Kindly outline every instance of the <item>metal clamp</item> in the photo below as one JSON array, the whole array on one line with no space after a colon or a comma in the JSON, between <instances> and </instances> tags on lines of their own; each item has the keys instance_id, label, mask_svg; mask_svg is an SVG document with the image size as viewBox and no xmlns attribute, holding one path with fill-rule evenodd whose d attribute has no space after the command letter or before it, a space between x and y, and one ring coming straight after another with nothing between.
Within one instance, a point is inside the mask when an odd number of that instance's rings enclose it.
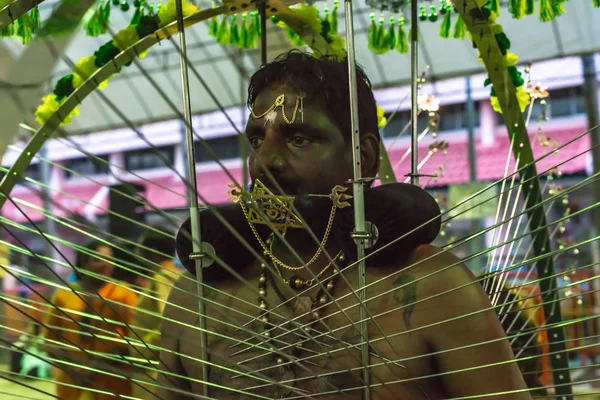
<instances>
[{"instance_id":1,"label":"metal clamp","mask_svg":"<svg viewBox=\"0 0 600 400\"><path fill-rule=\"evenodd\" d=\"M200 260L200 264L202 268L206 268L210 266L214 263L216 252L214 248L211 244L203 241L200 245L200 251L191 253L190 252L189 259L194 261L196 260Z\"/></svg>"},{"instance_id":2,"label":"metal clamp","mask_svg":"<svg viewBox=\"0 0 600 400\"><path fill-rule=\"evenodd\" d=\"M372 248L377 242L379 238L379 233L378 229L375 224L374 224L369 221L365 221L365 225L366 231L362 232L352 231L351 236L357 245L362 242L365 249Z\"/></svg>"}]
</instances>

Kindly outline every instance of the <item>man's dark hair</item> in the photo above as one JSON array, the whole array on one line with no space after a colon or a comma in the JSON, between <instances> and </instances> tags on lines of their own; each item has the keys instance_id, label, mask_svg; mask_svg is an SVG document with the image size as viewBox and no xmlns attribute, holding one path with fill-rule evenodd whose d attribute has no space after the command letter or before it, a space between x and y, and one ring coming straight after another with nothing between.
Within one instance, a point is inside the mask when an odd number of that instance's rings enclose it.
<instances>
[{"instance_id":1,"label":"man's dark hair","mask_svg":"<svg viewBox=\"0 0 600 400\"><path fill-rule=\"evenodd\" d=\"M77 249L76 258L76 267L85 268L85 265L89 262L90 258L95 258L94 254L96 254L99 248L103 246L110 247L110 246L101 240L96 239L92 239L85 244L82 249Z\"/></svg>"},{"instance_id":2,"label":"man's dark hair","mask_svg":"<svg viewBox=\"0 0 600 400\"><path fill-rule=\"evenodd\" d=\"M152 250L143 250L143 254L152 255L164 259L175 257L175 249L176 247L175 240L166 233L158 232L152 230L148 230L141 235L140 240L140 245L147 247Z\"/></svg>"},{"instance_id":3,"label":"man's dark hair","mask_svg":"<svg viewBox=\"0 0 600 400\"><path fill-rule=\"evenodd\" d=\"M348 83L348 65L346 60L341 60L334 56L322 56L317 58L310 54L297 50L292 50L279 56L273 61L260 68L251 78L248 90L248 105L250 109L261 91L274 85L288 85L305 93L308 100L312 102L316 101L327 113L330 119L340 130L344 136L348 145L351 144L351 130L350 99ZM379 139L377 108L369 79L361 67L356 66L359 119L359 130L361 135L366 133L375 134Z\"/></svg>"}]
</instances>

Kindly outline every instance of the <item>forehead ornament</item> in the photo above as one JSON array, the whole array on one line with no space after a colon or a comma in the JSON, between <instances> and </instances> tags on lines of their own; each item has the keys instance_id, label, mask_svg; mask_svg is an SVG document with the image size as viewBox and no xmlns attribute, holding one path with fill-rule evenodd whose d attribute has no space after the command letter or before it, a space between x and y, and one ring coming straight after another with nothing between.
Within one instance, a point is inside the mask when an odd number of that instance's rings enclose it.
<instances>
[{"instance_id":1,"label":"forehead ornament","mask_svg":"<svg viewBox=\"0 0 600 400\"><path fill-rule=\"evenodd\" d=\"M251 111L252 118L257 120L260 119L265 118L265 124L274 122L277 116L277 109L281 107L281 113L282 117L287 124L293 124L295 121L299 110L300 112L301 120L303 123L303 101L305 94L301 92L296 95L295 103L292 114L289 119L285 110L285 94L281 94L277 96L274 102L267 110L260 114L256 114L254 104L252 104Z\"/></svg>"}]
</instances>

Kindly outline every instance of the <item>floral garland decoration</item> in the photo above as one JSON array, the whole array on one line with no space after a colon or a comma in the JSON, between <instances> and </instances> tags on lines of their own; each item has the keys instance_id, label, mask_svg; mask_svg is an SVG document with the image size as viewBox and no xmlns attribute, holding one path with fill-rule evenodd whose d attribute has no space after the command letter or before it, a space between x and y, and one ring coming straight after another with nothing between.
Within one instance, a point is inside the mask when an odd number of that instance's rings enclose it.
<instances>
[{"instance_id":1,"label":"floral garland decoration","mask_svg":"<svg viewBox=\"0 0 600 400\"><path fill-rule=\"evenodd\" d=\"M83 58L73 67L73 73L65 76L58 80L52 93L42 98L42 103L35 112L37 122L43 125L54 115L64 100L69 96L99 69L142 38L175 21L177 13L176 0L170 0L159 9L155 15L141 14L136 24L132 24L120 31L109 41L103 45L91 56ZM197 7L183 0L183 12L184 18L199 11ZM71 124L73 116L80 114L76 106L71 113L62 121L61 126ZM99 85L100 90L105 88L112 75ZM148 52L144 52L138 56L142 59Z\"/></svg>"},{"instance_id":2,"label":"floral garland decoration","mask_svg":"<svg viewBox=\"0 0 600 400\"><path fill-rule=\"evenodd\" d=\"M521 73L516 66L518 62L519 58L516 54L509 51L511 47L511 42L503 30L502 26L495 22L498 15L490 6L494 4L497 0L478 0L477 2L487 19L504 59L509 74L516 91L516 95L521 112L524 112L531 100L530 95L524 90L524 80ZM488 77L484 82L484 86L492 85L490 92L490 101L493 108L496 112L503 114L500 105L490 78ZM479 59L483 62L480 54Z\"/></svg>"},{"instance_id":3,"label":"floral garland decoration","mask_svg":"<svg viewBox=\"0 0 600 400\"><path fill-rule=\"evenodd\" d=\"M297 7L290 8L298 17L302 21L313 29L313 31L321 35L328 44L331 51L338 59L345 59L347 55L345 48L345 40L337 33L338 27L338 1L336 0L334 4L334 9L330 14L326 4L324 10L325 17L321 18L319 9L313 6L303 4ZM288 35L288 39L293 45L298 47L306 45L304 41L294 30L287 26L284 22L279 20L275 17L272 17L272 21L282 28L287 29ZM318 58L320 53L314 52L313 55Z\"/></svg>"}]
</instances>

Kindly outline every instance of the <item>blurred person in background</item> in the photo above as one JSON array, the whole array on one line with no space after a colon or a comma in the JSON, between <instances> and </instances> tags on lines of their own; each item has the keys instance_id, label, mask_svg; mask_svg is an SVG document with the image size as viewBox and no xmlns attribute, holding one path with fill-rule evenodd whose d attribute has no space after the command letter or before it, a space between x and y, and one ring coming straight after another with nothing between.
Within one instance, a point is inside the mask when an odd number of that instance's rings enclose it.
<instances>
[{"instance_id":1,"label":"blurred person in background","mask_svg":"<svg viewBox=\"0 0 600 400\"><path fill-rule=\"evenodd\" d=\"M42 334L46 340L45 347L52 358L72 364L57 362L60 368L56 373L57 389L57 396L62 399L75 400L99 400L132 395L132 383L129 378L132 374L132 367L120 357L128 354L128 344L121 339L129 335L129 330L138 296L125 283L111 280L115 269L113 261L113 249L104 241L94 240L78 251L76 265L76 282L57 289L53 296L49 314L46 319Z\"/></svg>"},{"instance_id":2,"label":"blurred person in background","mask_svg":"<svg viewBox=\"0 0 600 400\"><path fill-rule=\"evenodd\" d=\"M137 283L145 289L139 297L133 322L133 328L136 333L136 338L141 338L146 345L137 347L130 352L132 357L140 358L144 360L157 361L160 351L151 346L160 346L161 340L161 334L162 316L168 296L174 283L180 275L180 269L175 263L175 240L173 234L160 227L155 227L142 234L139 240L139 257L146 266L149 275L143 282L138 278ZM138 373L135 377L141 380L150 380L156 384L158 366L154 365L145 373ZM141 386L134 385L134 395L138 398L151 398L152 386L147 386L145 391Z\"/></svg>"}]
</instances>

